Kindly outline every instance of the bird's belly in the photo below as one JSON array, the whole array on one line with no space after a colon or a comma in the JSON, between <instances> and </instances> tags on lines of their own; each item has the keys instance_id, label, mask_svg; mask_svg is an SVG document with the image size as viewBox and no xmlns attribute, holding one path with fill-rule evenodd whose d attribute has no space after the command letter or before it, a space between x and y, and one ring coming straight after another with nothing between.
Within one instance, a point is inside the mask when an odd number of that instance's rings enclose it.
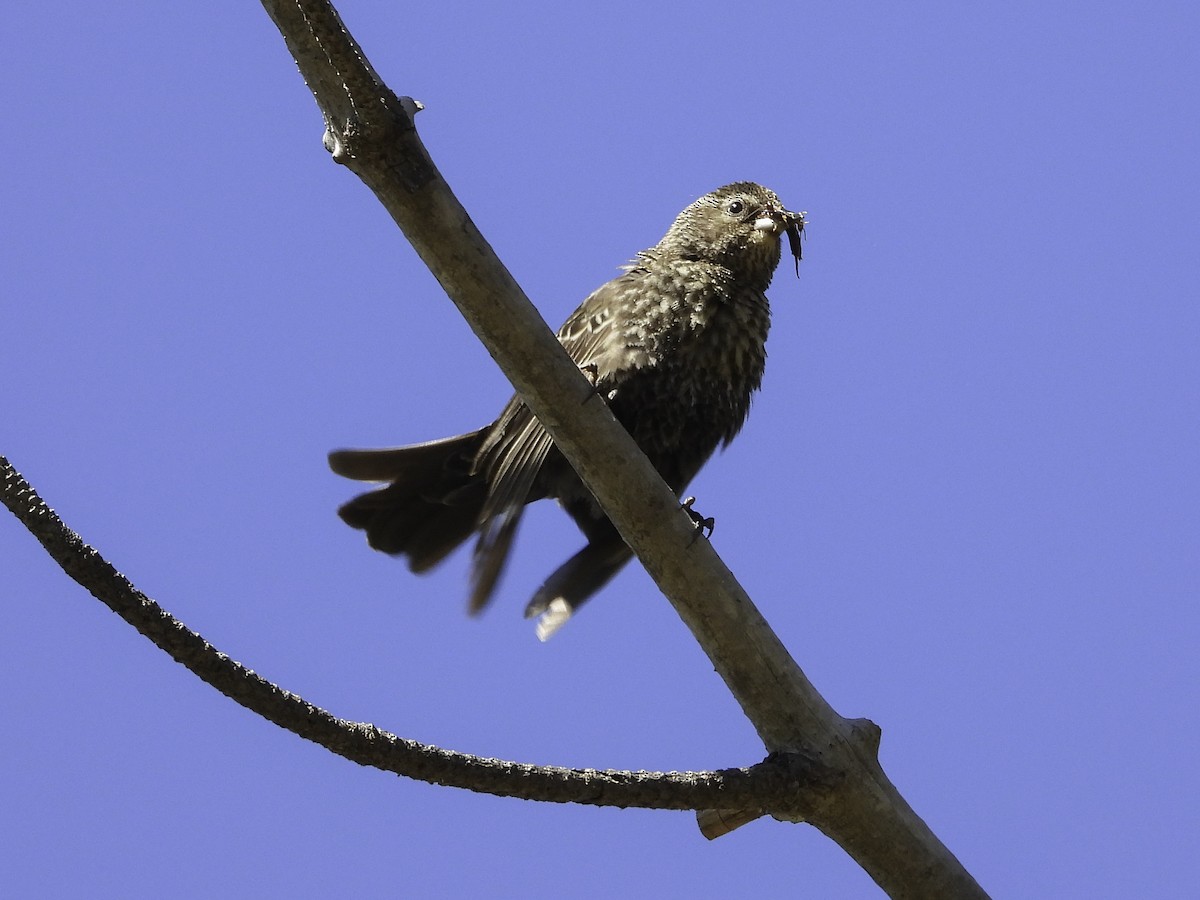
<instances>
[{"instance_id":1,"label":"bird's belly","mask_svg":"<svg viewBox=\"0 0 1200 900\"><path fill-rule=\"evenodd\" d=\"M735 377L718 369L666 363L628 376L609 400L614 413L665 479L676 490L681 490L721 443L730 441L743 424L749 410L751 395L761 377L761 368Z\"/></svg>"}]
</instances>

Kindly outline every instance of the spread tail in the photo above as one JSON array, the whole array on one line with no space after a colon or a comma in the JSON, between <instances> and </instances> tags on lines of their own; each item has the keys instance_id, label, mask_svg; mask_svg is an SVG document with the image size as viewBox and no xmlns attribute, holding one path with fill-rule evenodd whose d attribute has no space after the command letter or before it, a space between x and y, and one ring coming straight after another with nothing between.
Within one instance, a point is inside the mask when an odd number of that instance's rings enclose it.
<instances>
[{"instance_id":1,"label":"spread tail","mask_svg":"<svg viewBox=\"0 0 1200 900\"><path fill-rule=\"evenodd\" d=\"M473 462L487 429L423 444L378 450L338 450L329 455L330 468L339 475L362 481L391 481L388 485L355 497L340 507L337 514L351 527L365 531L370 547L386 553L407 557L410 570L421 573L433 567L468 538L477 527L487 493L486 483L472 473Z\"/></svg>"}]
</instances>

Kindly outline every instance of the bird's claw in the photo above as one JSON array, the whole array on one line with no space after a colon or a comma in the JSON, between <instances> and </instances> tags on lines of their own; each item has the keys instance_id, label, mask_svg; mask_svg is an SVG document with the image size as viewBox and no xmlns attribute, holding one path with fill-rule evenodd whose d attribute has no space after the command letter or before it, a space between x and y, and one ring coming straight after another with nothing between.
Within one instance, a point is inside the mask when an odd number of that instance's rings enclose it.
<instances>
[{"instance_id":1,"label":"bird's claw","mask_svg":"<svg viewBox=\"0 0 1200 900\"><path fill-rule=\"evenodd\" d=\"M692 508L696 498L690 495L681 503L681 508L689 517L693 523L695 531L689 545L693 544L701 534L705 535L706 539L711 538L715 525L715 517L704 517Z\"/></svg>"}]
</instances>

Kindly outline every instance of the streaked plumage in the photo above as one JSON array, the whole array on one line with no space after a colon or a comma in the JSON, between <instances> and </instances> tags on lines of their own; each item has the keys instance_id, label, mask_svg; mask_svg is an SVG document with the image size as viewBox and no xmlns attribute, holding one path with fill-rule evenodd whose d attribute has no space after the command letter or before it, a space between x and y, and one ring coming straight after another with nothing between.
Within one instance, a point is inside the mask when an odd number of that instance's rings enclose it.
<instances>
[{"instance_id":1,"label":"streaked plumage","mask_svg":"<svg viewBox=\"0 0 1200 900\"><path fill-rule=\"evenodd\" d=\"M723 187L687 206L658 245L640 253L624 272L591 294L561 327L557 336L570 355L593 379L597 390L675 492L679 493L718 447L727 444L742 427L763 374L770 311L765 292L781 257L781 236L786 233L797 260L804 214L786 211L773 191L745 181ZM407 558L414 573L427 570L477 531L469 609L477 613L491 600L526 504L549 496L558 500L583 531L589 543L551 575L531 599L525 614L541 616L539 637L546 638L630 559L630 551L520 398L513 397L495 422L477 431L429 443L382 450L340 450L329 455L332 470L351 479L392 483L352 499L338 510L344 522L366 531L370 547Z\"/></svg>"}]
</instances>

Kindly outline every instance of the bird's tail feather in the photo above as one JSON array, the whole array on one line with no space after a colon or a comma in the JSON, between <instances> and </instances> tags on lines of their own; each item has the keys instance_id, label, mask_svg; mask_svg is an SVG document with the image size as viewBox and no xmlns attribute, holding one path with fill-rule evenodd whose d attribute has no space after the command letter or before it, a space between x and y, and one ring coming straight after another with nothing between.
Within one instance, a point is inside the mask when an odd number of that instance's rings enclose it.
<instances>
[{"instance_id":1,"label":"bird's tail feather","mask_svg":"<svg viewBox=\"0 0 1200 900\"><path fill-rule=\"evenodd\" d=\"M471 474L472 463L487 429L423 444L378 450L340 450L330 454L329 463L333 472L355 480L392 482L386 486L360 495L339 507L338 514L349 526L365 531L370 546L385 553L407 556L411 570L419 573L433 567L469 537L476 527L486 498L486 486Z\"/></svg>"}]
</instances>

